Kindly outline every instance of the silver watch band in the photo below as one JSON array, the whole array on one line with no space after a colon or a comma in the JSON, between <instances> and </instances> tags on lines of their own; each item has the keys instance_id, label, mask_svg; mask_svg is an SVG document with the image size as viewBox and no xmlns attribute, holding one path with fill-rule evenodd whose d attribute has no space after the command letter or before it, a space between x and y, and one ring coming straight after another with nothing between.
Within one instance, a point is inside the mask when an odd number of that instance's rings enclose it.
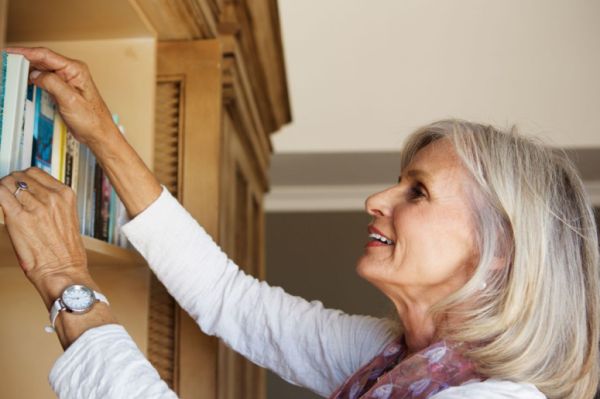
<instances>
[{"instance_id":1,"label":"silver watch band","mask_svg":"<svg viewBox=\"0 0 600 399\"><path fill-rule=\"evenodd\" d=\"M55 325L56 319L61 311L66 310L66 308L62 302L60 297L55 300L52 306L50 312L49 317L51 325L45 327L45 331L49 333L55 333ZM102 302L109 305L107 298L102 294L96 291L93 291L95 297L97 302Z\"/></svg>"}]
</instances>

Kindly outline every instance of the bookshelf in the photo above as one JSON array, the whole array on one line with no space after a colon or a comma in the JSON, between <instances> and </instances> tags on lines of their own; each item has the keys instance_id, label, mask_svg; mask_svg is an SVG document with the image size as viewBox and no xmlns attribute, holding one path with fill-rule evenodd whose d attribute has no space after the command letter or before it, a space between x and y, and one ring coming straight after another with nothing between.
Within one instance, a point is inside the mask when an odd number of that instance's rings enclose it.
<instances>
[{"instance_id":1,"label":"bookshelf","mask_svg":"<svg viewBox=\"0 0 600 399\"><path fill-rule=\"evenodd\" d=\"M92 1L70 0L0 0L0 45L44 46L70 57L86 62L97 85L112 112L118 113L128 140L165 185L241 267L257 277L264 277L264 250L263 195L269 188L267 173L272 150L270 135L291 120L291 116L276 0L114 0ZM204 335L154 278L138 253L84 236L91 272L110 301L116 315L170 386L184 399L263 399L266 394L264 371L233 353L215 338ZM16 263L4 223L0 219L0 301L11 304L0 322L1 378L0 397L10 399L23 397L54 398L47 382L47 372L62 351L55 337L42 331L47 315L35 291L25 279Z\"/></svg>"},{"instance_id":2,"label":"bookshelf","mask_svg":"<svg viewBox=\"0 0 600 399\"><path fill-rule=\"evenodd\" d=\"M154 103L156 51L156 38L128 1L112 0L99 2L20 0L4 0L7 12L5 16L6 23L0 26L5 41L2 45L42 46L86 62L98 87L111 110L119 114L121 123L125 126L128 139L148 165L152 166L153 159ZM3 374L0 396L7 398L29 397L50 398L54 396L47 382L47 375L53 363L62 351L56 337L45 333L43 327L47 319L47 313L34 290L26 280L17 264L3 219L0 220L0 300L14 305L0 324L3 357L0 361L0 370ZM91 273L109 299L118 320L125 326L145 354L148 346L148 327L150 272L143 258L134 250L121 248L87 236L83 236Z\"/></svg>"}]
</instances>

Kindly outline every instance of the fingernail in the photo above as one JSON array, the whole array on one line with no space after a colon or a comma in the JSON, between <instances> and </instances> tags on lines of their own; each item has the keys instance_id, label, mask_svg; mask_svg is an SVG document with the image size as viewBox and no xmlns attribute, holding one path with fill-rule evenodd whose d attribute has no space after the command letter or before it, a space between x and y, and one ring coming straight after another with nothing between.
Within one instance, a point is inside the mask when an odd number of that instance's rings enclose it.
<instances>
[{"instance_id":1,"label":"fingernail","mask_svg":"<svg viewBox=\"0 0 600 399\"><path fill-rule=\"evenodd\" d=\"M30 78L31 80L35 80L41 73L41 71L35 70L33 70L30 74Z\"/></svg>"}]
</instances>

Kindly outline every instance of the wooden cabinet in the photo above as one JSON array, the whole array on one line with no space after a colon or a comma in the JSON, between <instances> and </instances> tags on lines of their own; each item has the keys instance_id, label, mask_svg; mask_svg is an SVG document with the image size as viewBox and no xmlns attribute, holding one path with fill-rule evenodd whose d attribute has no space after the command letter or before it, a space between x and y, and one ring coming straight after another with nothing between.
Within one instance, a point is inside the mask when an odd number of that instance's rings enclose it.
<instances>
[{"instance_id":1,"label":"wooden cabinet","mask_svg":"<svg viewBox=\"0 0 600 399\"><path fill-rule=\"evenodd\" d=\"M84 4L77 0L9 0L4 26L0 17L0 40L5 31L7 43L46 46L87 63L110 109L119 114L128 139L159 178L245 272L264 278L264 234L263 195L269 189L267 172L272 149L269 135L291 120L276 1L272 0L231 1L227 0L106 0ZM92 273L111 300L117 316L169 384L184 398L265 398L264 372L229 350L214 337L205 336L152 276L147 266L137 253L86 238ZM42 327L47 317L41 303L16 266L5 228L0 225L0 298L5 303L20 304L0 321L3 358L0 363L3 398L32 397L53 397L47 383L47 372L61 351L56 338L43 333ZM0 0L0 11L7 1Z\"/></svg>"}]
</instances>

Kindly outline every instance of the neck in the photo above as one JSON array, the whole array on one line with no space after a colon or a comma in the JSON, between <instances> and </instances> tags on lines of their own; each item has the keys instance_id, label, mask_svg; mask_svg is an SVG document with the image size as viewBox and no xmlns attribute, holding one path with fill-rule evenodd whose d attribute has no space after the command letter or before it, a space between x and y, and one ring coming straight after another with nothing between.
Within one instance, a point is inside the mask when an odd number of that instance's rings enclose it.
<instances>
[{"instance_id":1,"label":"neck","mask_svg":"<svg viewBox=\"0 0 600 399\"><path fill-rule=\"evenodd\" d=\"M428 308L404 306L397 310L404 326L404 336L408 351L409 354L417 352L429 346L436 341L436 327L434 321L427 313Z\"/></svg>"}]
</instances>

